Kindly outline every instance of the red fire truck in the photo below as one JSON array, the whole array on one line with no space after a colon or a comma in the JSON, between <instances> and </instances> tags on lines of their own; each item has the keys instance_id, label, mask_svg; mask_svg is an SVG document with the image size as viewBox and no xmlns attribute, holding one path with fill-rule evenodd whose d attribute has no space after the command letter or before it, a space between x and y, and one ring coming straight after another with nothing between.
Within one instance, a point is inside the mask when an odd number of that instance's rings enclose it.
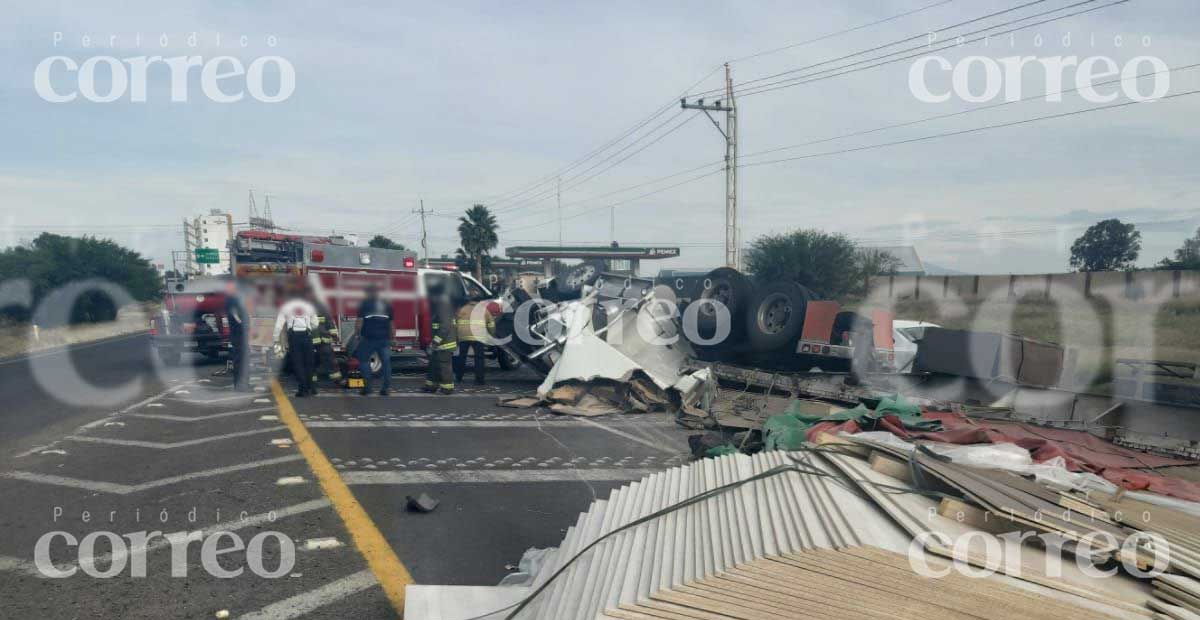
<instances>
[{"instance_id":1,"label":"red fire truck","mask_svg":"<svg viewBox=\"0 0 1200 620\"><path fill-rule=\"evenodd\" d=\"M259 230L238 232L232 247L233 273L245 291L251 318L250 339L252 348L266 349L272 346L273 327L277 309L300 282L312 290L333 324L334 348L340 362L344 364L354 331L358 307L369 285L375 285L394 310L393 355L419 355L432 341L430 313L426 292L431 282L442 278L446 290L458 301L495 300L490 290L469 276L457 271L419 268L413 252L356 246L340 238L295 235ZM154 345L163 361L176 364L184 352L196 352L215 358L229 349L229 330L224 315L224 278L194 279L168 289L162 317L156 317L151 326ZM509 368L515 361L498 350L493 352L503 368ZM380 359L370 359L371 370L378 371Z\"/></svg>"}]
</instances>

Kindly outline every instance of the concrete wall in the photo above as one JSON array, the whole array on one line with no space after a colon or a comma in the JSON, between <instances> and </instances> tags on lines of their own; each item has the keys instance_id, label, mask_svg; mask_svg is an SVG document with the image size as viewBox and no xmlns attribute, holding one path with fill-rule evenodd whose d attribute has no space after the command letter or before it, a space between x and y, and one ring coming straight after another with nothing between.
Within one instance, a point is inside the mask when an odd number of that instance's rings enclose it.
<instances>
[{"instance_id":1,"label":"concrete wall","mask_svg":"<svg viewBox=\"0 0 1200 620\"><path fill-rule=\"evenodd\" d=\"M1055 298L1064 296L1072 298L1096 296L1161 301L1172 299L1200 298L1200 271L1138 271L1134 272L1106 272L1018 275L892 276L876 276L869 279L870 294L895 299L915 298L936 299L946 298L977 299L1032 296Z\"/></svg>"}]
</instances>

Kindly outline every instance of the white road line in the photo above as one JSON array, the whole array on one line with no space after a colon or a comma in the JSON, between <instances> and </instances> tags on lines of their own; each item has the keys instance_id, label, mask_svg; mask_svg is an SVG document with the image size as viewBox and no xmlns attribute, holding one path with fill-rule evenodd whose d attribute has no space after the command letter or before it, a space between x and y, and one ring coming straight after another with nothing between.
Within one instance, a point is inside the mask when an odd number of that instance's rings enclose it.
<instances>
[{"instance_id":1,"label":"white road line","mask_svg":"<svg viewBox=\"0 0 1200 620\"><path fill-rule=\"evenodd\" d=\"M279 519L331 507L329 499L321 498L255 515L210 526L199 531L204 538L218 531L236 531L241 529L259 526L266 523L272 523ZM39 577L44 577L33 562L0 555L0 572L19 572ZM166 536L183 535L185 531L163 536L157 536L149 540L146 549L146 553L170 546L170 541ZM101 565L108 565L114 558L113 552L94 556L94 562ZM55 564L59 569L66 569L79 563ZM126 549L117 557L126 557L130 550ZM80 561L89 556L81 554Z\"/></svg>"},{"instance_id":2,"label":"white road line","mask_svg":"<svg viewBox=\"0 0 1200 620\"><path fill-rule=\"evenodd\" d=\"M258 611L240 616L240 620L288 620L304 615L324 606L377 585L378 583L372 571L368 569L337 580L315 589L271 604Z\"/></svg>"},{"instance_id":3,"label":"white road line","mask_svg":"<svg viewBox=\"0 0 1200 620\"><path fill-rule=\"evenodd\" d=\"M491 420L392 420L370 421L342 421L304 420L305 426L312 429L353 429L376 428L534 428L542 427L561 428L585 428L589 425L609 430L609 425L581 418L568 418L570 419L532 420L501 419ZM653 423L627 421L613 423L624 427L648 426Z\"/></svg>"},{"instance_id":4,"label":"white road line","mask_svg":"<svg viewBox=\"0 0 1200 620\"><path fill-rule=\"evenodd\" d=\"M580 421L584 423L651 448L662 453L673 455L678 454L678 451L664 447L664 443L654 441L620 430L609 425L600 423L587 418L581 418ZM549 422L542 422L543 426Z\"/></svg>"},{"instance_id":5,"label":"white road line","mask_svg":"<svg viewBox=\"0 0 1200 620\"><path fill-rule=\"evenodd\" d=\"M513 470L401 471L351 471L341 473L343 481L350 485L389 484L429 484L545 482L612 481L624 481L635 480L656 473L657 469L632 468L628 469L569 469Z\"/></svg>"},{"instance_id":6,"label":"white road line","mask_svg":"<svg viewBox=\"0 0 1200 620\"><path fill-rule=\"evenodd\" d=\"M243 400L257 398L259 394L247 392L234 395L207 399L193 398L171 398L168 400L190 404L199 404L203 405L208 404L224 402L234 400Z\"/></svg>"},{"instance_id":7,"label":"white road line","mask_svg":"<svg viewBox=\"0 0 1200 620\"><path fill-rule=\"evenodd\" d=\"M22 471L0 472L0 478L7 478L42 484L82 489L97 492L125 495L188 481L300 460L304 458L300 453L285 456L190 473L137 484L125 484L81 479Z\"/></svg>"},{"instance_id":8,"label":"white road line","mask_svg":"<svg viewBox=\"0 0 1200 620\"><path fill-rule=\"evenodd\" d=\"M26 575L40 578L44 576L38 569L34 563L23 559L7 556L0 556L0 572L14 572L21 573Z\"/></svg>"},{"instance_id":9,"label":"white road line","mask_svg":"<svg viewBox=\"0 0 1200 620\"><path fill-rule=\"evenodd\" d=\"M286 428L278 427L258 429L201 438L170 443L88 436L69 436L63 439L73 441L100 444L168 450L225 440L273 432L286 432Z\"/></svg>"},{"instance_id":10,"label":"white road line","mask_svg":"<svg viewBox=\"0 0 1200 620\"><path fill-rule=\"evenodd\" d=\"M139 418L183 422L196 422L252 413L259 413L267 411L274 411L275 407L260 407L256 408L192 417L167 414L155 414L135 413L125 414L129 417L135 417Z\"/></svg>"},{"instance_id":11,"label":"white road line","mask_svg":"<svg viewBox=\"0 0 1200 620\"><path fill-rule=\"evenodd\" d=\"M410 393L392 392L386 397L380 397L374 396L364 397L358 396L358 398L370 399L379 398L426 398L435 399L458 398L513 398L517 394L505 393L456 393L448 395L440 395L421 392L415 393ZM344 398L346 394L322 392L316 395L317 398Z\"/></svg>"}]
</instances>

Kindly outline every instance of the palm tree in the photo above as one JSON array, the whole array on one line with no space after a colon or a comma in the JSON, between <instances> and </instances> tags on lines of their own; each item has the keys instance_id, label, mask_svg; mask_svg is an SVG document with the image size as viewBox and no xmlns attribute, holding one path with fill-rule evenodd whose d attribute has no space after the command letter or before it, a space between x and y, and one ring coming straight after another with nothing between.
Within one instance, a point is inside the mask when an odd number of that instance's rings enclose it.
<instances>
[{"instance_id":1,"label":"palm tree","mask_svg":"<svg viewBox=\"0 0 1200 620\"><path fill-rule=\"evenodd\" d=\"M465 212L464 216L460 217L458 229L463 253L473 262L476 279L482 281L482 273L484 262L490 250L498 246L498 237L497 233L498 225L495 218L483 204L475 204Z\"/></svg>"}]
</instances>

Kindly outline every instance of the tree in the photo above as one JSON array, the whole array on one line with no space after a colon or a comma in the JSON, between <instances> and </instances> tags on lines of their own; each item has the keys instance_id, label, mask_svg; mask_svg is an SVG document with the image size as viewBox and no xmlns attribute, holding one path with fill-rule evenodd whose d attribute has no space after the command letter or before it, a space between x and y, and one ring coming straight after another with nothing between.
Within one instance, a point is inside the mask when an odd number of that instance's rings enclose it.
<instances>
[{"instance_id":1,"label":"tree","mask_svg":"<svg viewBox=\"0 0 1200 620\"><path fill-rule=\"evenodd\" d=\"M760 283L787 279L805 286L821 297L836 298L863 292L867 276L894 270L897 263L895 258L883 252L860 250L851 239L841 234L831 234L818 230L805 229L782 234L761 236L746 250L746 267Z\"/></svg>"},{"instance_id":2,"label":"tree","mask_svg":"<svg viewBox=\"0 0 1200 620\"><path fill-rule=\"evenodd\" d=\"M1197 229L1193 237L1184 240L1183 246L1175 250L1174 258L1165 258L1160 261L1159 266L1168 269L1200 269L1200 229Z\"/></svg>"},{"instance_id":3,"label":"tree","mask_svg":"<svg viewBox=\"0 0 1200 620\"><path fill-rule=\"evenodd\" d=\"M377 234L368 241L368 247L397 250L404 250L406 249L404 245L396 242L389 238L381 234Z\"/></svg>"},{"instance_id":4,"label":"tree","mask_svg":"<svg viewBox=\"0 0 1200 620\"><path fill-rule=\"evenodd\" d=\"M51 293L66 284L94 278L120 286L135 300L142 301L153 299L161 293L162 283L158 273L149 261L134 251L123 247L110 240L103 240L88 236L78 238L43 233L28 247L16 247L0 251L0 282L29 281L35 308ZM79 296L70 310L69 321L73 323L115 320L118 308L108 295L99 291L87 291ZM17 320L29 320L31 309L15 306L0 307L4 315Z\"/></svg>"},{"instance_id":5,"label":"tree","mask_svg":"<svg viewBox=\"0 0 1200 620\"><path fill-rule=\"evenodd\" d=\"M1117 219L1109 219L1098 222L1087 229L1084 234L1075 240L1071 247L1070 265L1080 271L1109 271L1131 269L1138 257L1141 246L1141 234L1133 224L1126 224Z\"/></svg>"},{"instance_id":6,"label":"tree","mask_svg":"<svg viewBox=\"0 0 1200 620\"><path fill-rule=\"evenodd\" d=\"M464 216L460 217L458 229L463 256L470 261L473 265L476 278L482 281L482 274L485 264L490 260L489 251L498 246L498 225L495 218L483 204L475 204L465 212Z\"/></svg>"}]
</instances>

